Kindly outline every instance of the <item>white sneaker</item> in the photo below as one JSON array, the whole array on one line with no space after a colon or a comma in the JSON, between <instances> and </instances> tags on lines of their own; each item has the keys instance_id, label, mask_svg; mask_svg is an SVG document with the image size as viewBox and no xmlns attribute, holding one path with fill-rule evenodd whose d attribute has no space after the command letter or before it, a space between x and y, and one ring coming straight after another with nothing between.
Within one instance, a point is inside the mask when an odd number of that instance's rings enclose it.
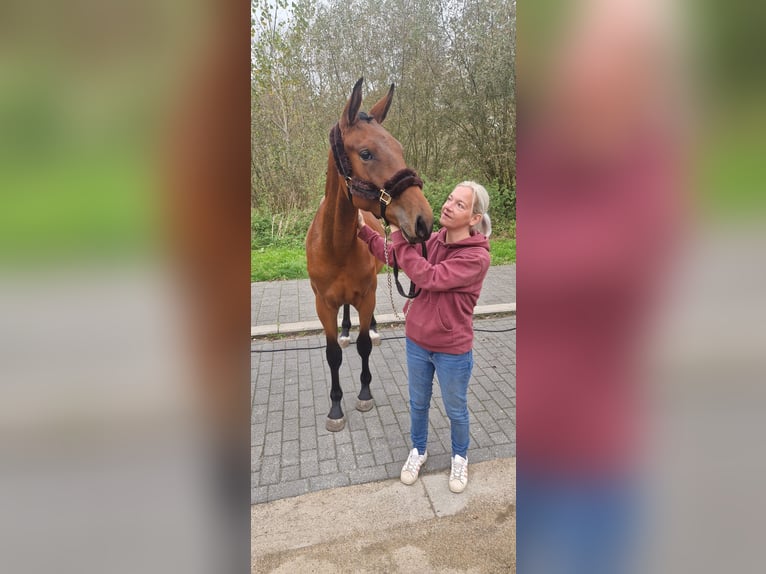
<instances>
[{"instance_id":1,"label":"white sneaker","mask_svg":"<svg viewBox=\"0 0 766 574\"><path fill-rule=\"evenodd\" d=\"M408 458L401 471L400 477L402 484L411 485L417 480L421 466L426 462L427 456L427 451L421 456L416 448L413 448L410 452Z\"/></svg>"},{"instance_id":2,"label":"white sneaker","mask_svg":"<svg viewBox=\"0 0 766 574\"><path fill-rule=\"evenodd\" d=\"M449 489L454 493L461 493L466 488L468 481L468 460L456 454L452 459L451 471L449 481Z\"/></svg>"}]
</instances>

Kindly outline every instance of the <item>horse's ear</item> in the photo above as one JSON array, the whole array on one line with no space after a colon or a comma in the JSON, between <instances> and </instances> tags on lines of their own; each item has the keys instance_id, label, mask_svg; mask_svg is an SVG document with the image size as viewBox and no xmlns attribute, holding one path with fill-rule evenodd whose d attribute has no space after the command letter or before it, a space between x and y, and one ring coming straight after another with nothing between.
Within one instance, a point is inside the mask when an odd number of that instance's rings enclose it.
<instances>
[{"instance_id":1,"label":"horse's ear","mask_svg":"<svg viewBox=\"0 0 766 574\"><path fill-rule=\"evenodd\" d=\"M395 85L392 83L387 94L376 103L370 111L370 115L375 118L378 123L382 123L386 117L391 105L394 93Z\"/></svg>"},{"instance_id":2,"label":"horse's ear","mask_svg":"<svg viewBox=\"0 0 766 574\"><path fill-rule=\"evenodd\" d=\"M354 124L357 120L357 115L361 106L362 100L362 86L364 78L362 77L355 84L350 97L341 116L340 125L341 129L343 129Z\"/></svg>"}]
</instances>

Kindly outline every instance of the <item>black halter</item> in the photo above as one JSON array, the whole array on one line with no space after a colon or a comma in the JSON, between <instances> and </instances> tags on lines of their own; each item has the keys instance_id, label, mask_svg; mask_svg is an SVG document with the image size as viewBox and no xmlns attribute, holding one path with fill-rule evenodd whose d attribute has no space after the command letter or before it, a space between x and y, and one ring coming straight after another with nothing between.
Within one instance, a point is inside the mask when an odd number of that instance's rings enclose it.
<instances>
[{"instance_id":1,"label":"black halter","mask_svg":"<svg viewBox=\"0 0 766 574\"><path fill-rule=\"evenodd\" d=\"M353 195L368 199L380 201L380 216L386 224L390 225L385 215L385 210L392 200L400 195L408 188L414 186L423 188L423 182L414 170L407 168L398 171L379 188L371 182L358 179L352 175L351 163L345 150L339 125L337 122L330 131L330 143L337 170L346 183L349 201L353 204ZM398 292L405 298L413 299L419 295L421 291L411 281L409 290L406 294L398 278L399 269L395 253L392 249L393 259L393 272ZM427 258L426 243L421 243L423 257Z\"/></svg>"},{"instance_id":2,"label":"black halter","mask_svg":"<svg viewBox=\"0 0 766 574\"><path fill-rule=\"evenodd\" d=\"M349 200L353 203L352 196L355 195L370 200L377 200L380 204L380 216L388 225L389 223L385 215L385 210L392 200L400 195L409 187L416 186L422 189L423 183L415 171L407 168L398 171L380 188L371 182L359 179L352 175L351 163L346 153L338 123L330 130L330 143L337 170L346 183Z\"/></svg>"}]
</instances>

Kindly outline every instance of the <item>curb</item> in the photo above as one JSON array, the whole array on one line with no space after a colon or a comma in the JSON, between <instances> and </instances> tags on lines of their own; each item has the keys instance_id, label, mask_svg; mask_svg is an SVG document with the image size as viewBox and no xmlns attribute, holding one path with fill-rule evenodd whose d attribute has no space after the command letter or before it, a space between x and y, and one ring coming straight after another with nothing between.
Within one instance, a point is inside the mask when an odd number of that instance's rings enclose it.
<instances>
[{"instance_id":1,"label":"curb","mask_svg":"<svg viewBox=\"0 0 766 574\"><path fill-rule=\"evenodd\" d=\"M256 326L251 326L251 339L253 338L276 335L280 335L315 332L322 332L323 328L319 320L306 321L280 324L275 324ZM474 317L479 316L497 314L505 314L516 315L516 302L505 304L484 305L475 307L474 312ZM403 316L394 314L385 314L376 317L378 325L389 325L400 324L404 323ZM358 317L352 317L352 327L358 326Z\"/></svg>"}]
</instances>

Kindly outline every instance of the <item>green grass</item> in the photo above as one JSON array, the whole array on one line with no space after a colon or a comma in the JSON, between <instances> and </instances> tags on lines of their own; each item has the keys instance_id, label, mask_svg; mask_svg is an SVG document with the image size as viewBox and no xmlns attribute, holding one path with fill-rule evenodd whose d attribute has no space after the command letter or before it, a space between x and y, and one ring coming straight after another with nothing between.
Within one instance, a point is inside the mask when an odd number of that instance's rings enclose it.
<instances>
[{"instance_id":1,"label":"green grass","mask_svg":"<svg viewBox=\"0 0 766 574\"><path fill-rule=\"evenodd\" d=\"M491 265L501 265L512 264L516 262L516 239L502 238L492 238L490 241L490 245Z\"/></svg>"},{"instance_id":2,"label":"green grass","mask_svg":"<svg viewBox=\"0 0 766 574\"><path fill-rule=\"evenodd\" d=\"M0 171L0 260L33 263L95 256L110 259L113 255L141 252L151 244L151 227L155 224L155 205L152 201L150 171L139 160L114 154L104 154L98 161L73 153L62 158L46 159L38 165L20 162L14 165L2 164Z\"/></svg>"},{"instance_id":3,"label":"green grass","mask_svg":"<svg viewBox=\"0 0 766 574\"><path fill-rule=\"evenodd\" d=\"M267 247L251 250L251 282L291 279L301 279L308 278L304 247ZM502 265L515 263L516 255L516 239L495 238L491 240L491 265Z\"/></svg>"},{"instance_id":4,"label":"green grass","mask_svg":"<svg viewBox=\"0 0 766 574\"><path fill-rule=\"evenodd\" d=\"M251 250L251 282L289 279L298 279L307 278L305 249L294 247L272 247Z\"/></svg>"},{"instance_id":5,"label":"green grass","mask_svg":"<svg viewBox=\"0 0 766 574\"><path fill-rule=\"evenodd\" d=\"M766 124L766 120L760 119L751 125L741 126L728 126L704 151L699 161L699 199L702 207L707 214L717 219L733 219L758 217L762 218L766 212L766 196L763 192L763 182L766 177L766 164L763 160L766 149L766 140L756 126Z\"/></svg>"}]
</instances>

